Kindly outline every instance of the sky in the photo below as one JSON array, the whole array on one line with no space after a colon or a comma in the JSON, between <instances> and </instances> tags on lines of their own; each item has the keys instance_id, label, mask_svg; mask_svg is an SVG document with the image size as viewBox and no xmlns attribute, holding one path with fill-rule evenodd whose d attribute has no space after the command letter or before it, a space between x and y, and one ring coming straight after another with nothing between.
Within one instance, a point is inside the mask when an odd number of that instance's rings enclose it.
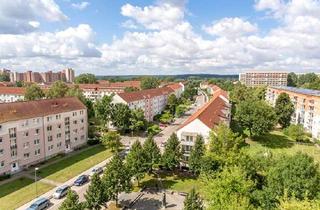
<instances>
[{"instance_id":1,"label":"sky","mask_svg":"<svg viewBox=\"0 0 320 210\"><path fill-rule=\"evenodd\" d=\"M69 67L75 69L76 73L92 73L97 75L180 74L195 74L200 73L223 74L230 74L253 70L292 71L297 72L320 72L320 0L90 0L0 0L0 67L18 71L32 70L36 71L59 70Z\"/></svg>"}]
</instances>

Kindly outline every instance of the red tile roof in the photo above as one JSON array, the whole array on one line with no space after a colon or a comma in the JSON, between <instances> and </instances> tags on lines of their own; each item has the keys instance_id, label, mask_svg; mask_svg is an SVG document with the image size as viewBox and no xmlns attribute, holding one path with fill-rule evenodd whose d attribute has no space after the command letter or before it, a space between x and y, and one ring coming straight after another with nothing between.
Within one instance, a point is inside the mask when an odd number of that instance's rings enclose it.
<instances>
[{"instance_id":1,"label":"red tile roof","mask_svg":"<svg viewBox=\"0 0 320 210\"><path fill-rule=\"evenodd\" d=\"M25 93L25 88L19 87L0 87L0 94L4 94L19 95L24 95Z\"/></svg>"},{"instance_id":2,"label":"red tile roof","mask_svg":"<svg viewBox=\"0 0 320 210\"><path fill-rule=\"evenodd\" d=\"M174 91L179 89L182 88L182 85L178 83L174 83L166 85L168 87L174 90Z\"/></svg>"},{"instance_id":3,"label":"red tile roof","mask_svg":"<svg viewBox=\"0 0 320 210\"><path fill-rule=\"evenodd\" d=\"M214 94L209 102L208 102L201 108L187 119L179 128L180 129L184 127L196 119L198 119L204 123L204 124L210 128L212 128L216 125L225 120L227 117L224 112L225 109L229 109L230 106L228 102L225 101L222 97L222 96L227 100L228 100L228 96L227 92L219 88Z\"/></svg>"},{"instance_id":4,"label":"red tile roof","mask_svg":"<svg viewBox=\"0 0 320 210\"><path fill-rule=\"evenodd\" d=\"M101 82L103 81L99 81L99 83L95 84L78 84L81 89L93 89L97 90L102 89L111 89L109 90L116 89L124 89L127 87L135 87L140 89L140 81L133 81L115 82L111 82L107 81Z\"/></svg>"},{"instance_id":5,"label":"red tile roof","mask_svg":"<svg viewBox=\"0 0 320 210\"><path fill-rule=\"evenodd\" d=\"M163 88L157 88L144 90L133 92L125 92L117 94L126 102L131 102L140 100L145 99L149 99L153 97L164 95L168 95L174 91L170 88L166 87L161 87Z\"/></svg>"},{"instance_id":6,"label":"red tile roof","mask_svg":"<svg viewBox=\"0 0 320 210\"><path fill-rule=\"evenodd\" d=\"M86 109L86 107L78 98L74 97L63 97L65 98L49 99L30 101L19 102L7 103L0 104L0 123L2 123L10 121L14 121L24 119L47 116L48 115L55 114L83 109Z\"/></svg>"}]
</instances>

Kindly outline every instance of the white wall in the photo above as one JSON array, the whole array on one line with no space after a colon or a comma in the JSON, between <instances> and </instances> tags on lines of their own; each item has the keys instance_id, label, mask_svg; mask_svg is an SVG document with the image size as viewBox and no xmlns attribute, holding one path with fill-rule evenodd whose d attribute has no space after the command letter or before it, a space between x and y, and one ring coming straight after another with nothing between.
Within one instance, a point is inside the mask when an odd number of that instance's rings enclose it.
<instances>
[{"instance_id":1,"label":"white wall","mask_svg":"<svg viewBox=\"0 0 320 210\"><path fill-rule=\"evenodd\" d=\"M201 135L204 139L206 144L209 143L209 134L211 130L210 128L206 126L203 122L198 119L193 120L193 121L182 128L178 130L177 131L177 135L182 144L183 144L182 138L182 134L185 133L196 133L197 135Z\"/></svg>"}]
</instances>

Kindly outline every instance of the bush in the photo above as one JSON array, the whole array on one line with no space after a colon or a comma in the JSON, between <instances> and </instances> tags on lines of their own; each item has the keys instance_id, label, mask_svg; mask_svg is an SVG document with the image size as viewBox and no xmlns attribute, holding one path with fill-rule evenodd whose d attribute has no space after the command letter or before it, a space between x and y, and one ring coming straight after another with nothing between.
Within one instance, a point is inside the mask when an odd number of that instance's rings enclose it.
<instances>
[{"instance_id":1,"label":"bush","mask_svg":"<svg viewBox=\"0 0 320 210\"><path fill-rule=\"evenodd\" d=\"M100 143L100 140L97 138L90 138L89 140L88 138L87 144L90 145L95 145Z\"/></svg>"},{"instance_id":2,"label":"bush","mask_svg":"<svg viewBox=\"0 0 320 210\"><path fill-rule=\"evenodd\" d=\"M291 125L285 129L284 130L284 134L290 137L291 138L295 141L300 142L307 142L309 141L305 134L303 126L299 124L297 125L293 125L293 124Z\"/></svg>"},{"instance_id":3,"label":"bush","mask_svg":"<svg viewBox=\"0 0 320 210\"><path fill-rule=\"evenodd\" d=\"M161 130L159 126L157 125L150 125L147 129L147 131L148 135L153 136L161 132Z\"/></svg>"},{"instance_id":4,"label":"bush","mask_svg":"<svg viewBox=\"0 0 320 210\"><path fill-rule=\"evenodd\" d=\"M10 178L12 176L9 174L2 174L4 175L0 175L0 181L2 181Z\"/></svg>"}]
</instances>

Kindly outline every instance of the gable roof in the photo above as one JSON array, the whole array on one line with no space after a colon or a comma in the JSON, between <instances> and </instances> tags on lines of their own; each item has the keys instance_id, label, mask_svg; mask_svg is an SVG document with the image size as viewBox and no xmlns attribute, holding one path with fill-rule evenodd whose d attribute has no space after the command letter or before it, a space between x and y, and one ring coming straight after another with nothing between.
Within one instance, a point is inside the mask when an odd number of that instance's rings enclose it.
<instances>
[{"instance_id":1,"label":"gable roof","mask_svg":"<svg viewBox=\"0 0 320 210\"><path fill-rule=\"evenodd\" d=\"M19 120L24 119L39 117L66 112L74 111L75 110L86 109L86 107L78 98L74 97L63 97L65 98L47 99L29 101L6 103L0 104L0 123Z\"/></svg>"},{"instance_id":2,"label":"gable roof","mask_svg":"<svg viewBox=\"0 0 320 210\"><path fill-rule=\"evenodd\" d=\"M179 83L171 83L173 84L169 84L165 86L168 87L175 91L176 90L180 89L181 87L182 89L182 85Z\"/></svg>"},{"instance_id":3,"label":"gable roof","mask_svg":"<svg viewBox=\"0 0 320 210\"><path fill-rule=\"evenodd\" d=\"M163 87L161 88L157 88L144 90L132 92L128 92L118 93L118 96L122 98L123 100L127 102L131 102L140 100L145 99L149 99L157 96L164 95L168 95L174 91L171 88L167 87Z\"/></svg>"},{"instance_id":4,"label":"gable roof","mask_svg":"<svg viewBox=\"0 0 320 210\"><path fill-rule=\"evenodd\" d=\"M25 94L25 90L27 89L20 87L9 87L5 86L5 87L0 86L0 94L4 94L17 95L23 95Z\"/></svg>"},{"instance_id":5,"label":"gable roof","mask_svg":"<svg viewBox=\"0 0 320 210\"><path fill-rule=\"evenodd\" d=\"M227 92L221 89L220 89L216 91L215 90L214 94L209 102L208 102L196 112L187 119L179 128L180 129L184 127L193 121L197 119L198 119L207 126L207 127L212 128L216 125L218 125L221 121L226 120L228 116L225 115L224 111L225 109L229 109L230 107L228 100Z\"/></svg>"}]
</instances>

